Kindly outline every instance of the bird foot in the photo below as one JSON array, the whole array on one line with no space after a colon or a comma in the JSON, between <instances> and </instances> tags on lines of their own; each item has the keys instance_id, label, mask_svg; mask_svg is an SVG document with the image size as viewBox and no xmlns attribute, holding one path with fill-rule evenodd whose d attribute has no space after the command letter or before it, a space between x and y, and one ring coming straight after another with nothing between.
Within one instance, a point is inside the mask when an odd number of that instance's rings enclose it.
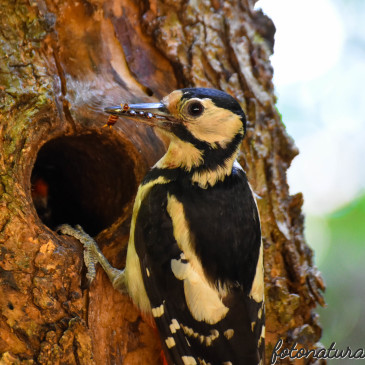
<instances>
[{"instance_id":1,"label":"bird foot","mask_svg":"<svg viewBox=\"0 0 365 365\"><path fill-rule=\"evenodd\" d=\"M86 276L90 284L95 279L96 273L96 264L99 262L108 276L114 288L122 292L126 292L125 277L124 270L119 270L111 266L109 262L103 254L95 240L84 231L80 225L76 225L74 228L67 224L64 224L56 228L58 232L71 236L79 240L83 244L84 248L84 262L87 269L87 273Z\"/></svg>"}]
</instances>

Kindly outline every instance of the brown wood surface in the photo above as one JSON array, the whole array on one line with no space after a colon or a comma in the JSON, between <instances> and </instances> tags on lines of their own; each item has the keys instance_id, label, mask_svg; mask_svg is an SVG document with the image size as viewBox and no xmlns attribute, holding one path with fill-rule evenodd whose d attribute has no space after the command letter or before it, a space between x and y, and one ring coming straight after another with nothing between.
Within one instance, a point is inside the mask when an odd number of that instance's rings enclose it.
<instances>
[{"instance_id":1,"label":"brown wood surface","mask_svg":"<svg viewBox=\"0 0 365 365\"><path fill-rule=\"evenodd\" d=\"M104 273L99 268L95 282L88 289L82 259L82 248L76 240L58 235L54 229L60 223L81 223L86 231L92 233L113 265L123 268L133 199L138 185L146 172L163 154L164 144L151 129L121 119L113 129L101 128L108 119L102 110L105 106L127 102L156 101L176 88L192 86L221 88L236 97L248 115L249 125L240 160L259 199L265 254L265 271L267 314L267 362L278 337L290 344L296 341L311 349L319 339L321 331L314 308L322 299L323 284L303 235L302 195L289 196L285 173L298 151L287 134L276 109L269 56L272 52L274 29L272 22L260 12L253 11L254 0L198 0L194 1L166 0L38 0L0 0L0 305L0 364L160 364L160 345L156 333L145 323L128 298L113 290Z\"/></svg>"}]
</instances>

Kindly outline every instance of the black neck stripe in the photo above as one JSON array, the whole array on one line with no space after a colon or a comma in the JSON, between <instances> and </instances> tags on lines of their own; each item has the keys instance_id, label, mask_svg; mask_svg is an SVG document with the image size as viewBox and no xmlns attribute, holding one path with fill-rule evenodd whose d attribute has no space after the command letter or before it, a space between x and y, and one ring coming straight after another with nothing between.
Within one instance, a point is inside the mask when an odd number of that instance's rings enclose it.
<instances>
[{"instance_id":1,"label":"black neck stripe","mask_svg":"<svg viewBox=\"0 0 365 365\"><path fill-rule=\"evenodd\" d=\"M218 167L224 165L225 161L234 155L240 146L241 142L242 142L243 136L242 132L238 132L235 136L224 148L220 146L214 148L208 144L208 148L203 151L203 164L193 168L194 172L200 172L208 170L214 171Z\"/></svg>"},{"instance_id":2,"label":"black neck stripe","mask_svg":"<svg viewBox=\"0 0 365 365\"><path fill-rule=\"evenodd\" d=\"M193 135L186 127L179 123L175 124L173 124L171 128L171 132L176 136L183 141L191 143L192 145L198 149L203 151L208 148L209 144L207 142L203 141L200 140L193 136Z\"/></svg>"},{"instance_id":3,"label":"black neck stripe","mask_svg":"<svg viewBox=\"0 0 365 365\"><path fill-rule=\"evenodd\" d=\"M162 176L163 177L167 180L173 181L177 180L182 177L188 177L188 173L182 169L180 168L175 168L171 169L165 168L159 168L155 167L147 173L142 182L142 186L148 183L157 179Z\"/></svg>"},{"instance_id":4,"label":"black neck stripe","mask_svg":"<svg viewBox=\"0 0 365 365\"><path fill-rule=\"evenodd\" d=\"M143 181L143 184L145 184L156 179L161 176L167 179L172 181L183 178L188 178L192 176L195 172L213 171L219 167L224 165L225 161L234 155L238 149L243 138L243 134L238 132L231 142L224 148L218 146L215 148L204 142L204 149L202 149L203 153L203 162L201 165L193 167L189 172L182 168L175 168L171 169L167 168L153 168L146 176Z\"/></svg>"}]
</instances>

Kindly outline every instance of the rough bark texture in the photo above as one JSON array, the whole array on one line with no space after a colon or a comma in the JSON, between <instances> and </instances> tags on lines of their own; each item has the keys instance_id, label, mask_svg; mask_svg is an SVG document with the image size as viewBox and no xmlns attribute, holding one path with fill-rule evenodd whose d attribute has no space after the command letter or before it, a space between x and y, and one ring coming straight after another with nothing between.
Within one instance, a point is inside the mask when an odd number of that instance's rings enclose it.
<instances>
[{"instance_id":1,"label":"rough bark texture","mask_svg":"<svg viewBox=\"0 0 365 365\"><path fill-rule=\"evenodd\" d=\"M296 341L311 349L322 334L313 307L323 301L320 291L324 286L312 260L312 254L303 237L302 195L289 196L285 173L297 151L287 134L276 109L269 58L273 45L274 25L262 13L253 11L253 0L136 0L38 0L0 0L0 170L0 364L158 364L160 360L160 345L156 334L143 320L126 297L113 290L104 273L99 269L95 282L88 289L85 283L81 247L77 241L57 234L54 229L60 223L82 224L85 230L95 235L105 254L116 267L123 268L133 199L139 183L149 167L164 153L164 145L151 129L123 120L117 123L114 129L101 128L106 121L103 106L123 102L154 101L179 87L198 86L221 88L236 97L248 115L249 127L240 158L255 192L260 196L259 203L265 249L265 270L267 313L267 360L278 337L290 344Z\"/></svg>"}]
</instances>

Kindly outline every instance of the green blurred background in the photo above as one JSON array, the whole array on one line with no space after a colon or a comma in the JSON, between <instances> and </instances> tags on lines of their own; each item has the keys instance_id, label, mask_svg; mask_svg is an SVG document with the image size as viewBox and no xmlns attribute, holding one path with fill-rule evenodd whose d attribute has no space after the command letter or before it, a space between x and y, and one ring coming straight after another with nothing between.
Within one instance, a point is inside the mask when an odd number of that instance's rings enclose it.
<instances>
[{"instance_id":1,"label":"green blurred background","mask_svg":"<svg viewBox=\"0 0 365 365\"><path fill-rule=\"evenodd\" d=\"M324 329L322 343L328 347L334 340L337 344L336 348L345 348L349 345L353 350L365 347L365 260L365 194L340 209L321 218L308 216L307 221L307 238L311 245L315 247L322 245L322 241L317 242L321 235L317 235L318 227L323 232L322 236L330 244L320 253L319 267L323 274L327 285L326 296L327 307L318 311ZM341 359L341 364L348 363Z\"/></svg>"},{"instance_id":2,"label":"green blurred background","mask_svg":"<svg viewBox=\"0 0 365 365\"><path fill-rule=\"evenodd\" d=\"M327 287L325 295L327 307L318 309L323 330L322 343L327 349L332 342L336 342L336 349L346 349L347 345L354 351L360 348L365 349L365 90L365 0L260 0L256 5L274 20L277 30L275 41L275 55L271 58L274 68L274 82L278 99L278 108L281 113L288 132L294 139L300 151L300 155L294 159L287 176L292 194L302 190L305 199L304 210L306 217L306 239L315 252L315 261L325 280ZM329 360L328 363L346 364L365 363L365 360Z\"/></svg>"}]
</instances>

